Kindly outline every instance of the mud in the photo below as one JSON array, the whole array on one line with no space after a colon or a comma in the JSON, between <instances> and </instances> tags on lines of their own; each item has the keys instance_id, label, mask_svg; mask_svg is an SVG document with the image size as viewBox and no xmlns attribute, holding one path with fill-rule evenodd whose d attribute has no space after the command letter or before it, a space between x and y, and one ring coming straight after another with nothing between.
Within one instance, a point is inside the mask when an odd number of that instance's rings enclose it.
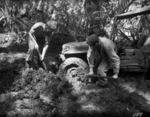
<instances>
[{"instance_id":1,"label":"mud","mask_svg":"<svg viewBox=\"0 0 150 117\"><path fill-rule=\"evenodd\" d=\"M131 79L126 80L124 79L120 79L117 81L110 80L109 78L107 86L103 87L99 86L94 83L88 83L86 84L82 81L78 81L74 84L69 83L66 79L62 80L62 77L48 71L45 71L41 68L37 70L25 68L20 58L20 62L15 63L14 61L5 63L5 65L1 65L1 69L0 73L1 77L1 89L0 102L2 110L1 109L0 115L2 116L15 117L13 116L27 117L31 117L38 116L42 117L49 116L63 116L61 117L83 116L81 117L88 116L94 117L101 116L108 117L112 116L125 117L123 116L130 117L137 114L144 116L149 113L150 109L148 93L149 89L149 85L148 81L138 81ZM8 65L4 71L4 69L6 65ZM18 66L18 63L23 65ZM0 63L4 63L4 61ZM145 87L141 86L144 85ZM143 92L146 91L146 93ZM146 96L143 95L146 94Z\"/></svg>"},{"instance_id":2,"label":"mud","mask_svg":"<svg viewBox=\"0 0 150 117\"><path fill-rule=\"evenodd\" d=\"M78 70L78 75L74 77L75 78L68 81L69 77L62 74L56 74L57 70L55 71L50 70L55 66L51 66L56 55L57 54L53 54L47 55L46 62L49 69L47 72L41 68L36 70L31 68L25 68L24 60L27 54L23 51L17 53L8 51L6 52L0 53L0 116L4 117L50 117L56 116L59 117L82 117L86 116L91 117L95 117L99 116L104 117L131 117L142 116L140 117L148 116L150 111L150 81L145 79L139 78L135 76L127 74L123 76L117 80L108 79L107 84L103 86L95 82L87 82L86 78L87 77L83 75L82 70Z\"/></svg>"}]
</instances>

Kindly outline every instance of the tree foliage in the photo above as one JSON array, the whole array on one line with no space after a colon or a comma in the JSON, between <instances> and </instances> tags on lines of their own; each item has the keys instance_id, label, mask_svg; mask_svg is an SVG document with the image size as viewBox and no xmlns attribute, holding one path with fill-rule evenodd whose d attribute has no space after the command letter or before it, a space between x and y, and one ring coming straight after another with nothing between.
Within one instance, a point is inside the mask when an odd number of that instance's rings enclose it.
<instances>
[{"instance_id":1,"label":"tree foliage","mask_svg":"<svg viewBox=\"0 0 150 117\"><path fill-rule=\"evenodd\" d=\"M2 0L2 4L0 5L1 9L1 15L4 15L7 19L7 31L15 31L18 33L22 31L28 31L32 25L36 22L40 21L45 22L49 20L55 20L59 23L58 32L71 35L76 41L84 40L90 28L90 26L95 25L100 25L100 26L105 28L109 35L111 39L115 40L116 39L120 39L125 38L130 41L138 39L139 37L140 36L136 35L138 31L145 32L145 27L147 31L146 35L149 31L148 28L149 28L147 24L149 24L149 15L145 16L136 17L131 19L116 21L115 16L115 15L129 11L133 10L140 6L144 6L150 4L149 0L100 0L102 1L96 0ZM128 26L126 27L123 26Z\"/></svg>"}]
</instances>

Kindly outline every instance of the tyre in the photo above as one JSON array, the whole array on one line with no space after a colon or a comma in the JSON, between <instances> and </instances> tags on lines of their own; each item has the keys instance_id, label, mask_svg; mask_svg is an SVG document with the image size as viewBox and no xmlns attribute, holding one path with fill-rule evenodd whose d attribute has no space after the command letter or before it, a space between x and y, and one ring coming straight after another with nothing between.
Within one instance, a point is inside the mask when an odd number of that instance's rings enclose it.
<instances>
[{"instance_id":1,"label":"tyre","mask_svg":"<svg viewBox=\"0 0 150 117\"><path fill-rule=\"evenodd\" d=\"M59 73L58 71L59 76L63 76L63 78L65 78L70 82L74 82L72 81L77 80L79 79L88 73L88 64L83 60L79 58L73 57L67 59L60 65L59 69Z\"/></svg>"}]
</instances>

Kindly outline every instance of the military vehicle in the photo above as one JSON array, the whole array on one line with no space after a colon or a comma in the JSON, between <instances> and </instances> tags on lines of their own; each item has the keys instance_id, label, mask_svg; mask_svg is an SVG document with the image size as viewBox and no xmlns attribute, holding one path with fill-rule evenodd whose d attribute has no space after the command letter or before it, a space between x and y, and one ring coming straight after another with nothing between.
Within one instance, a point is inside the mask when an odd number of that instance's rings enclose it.
<instances>
[{"instance_id":1,"label":"military vehicle","mask_svg":"<svg viewBox=\"0 0 150 117\"><path fill-rule=\"evenodd\" d=\"M72 77L74 77L78 75L78 73L86 74L88 71L88 65L86 55L88 50L88 46L85 41L83 42L71 42L67 43L62 46L62 51L60 55L63 61L64 62L60 65L60 69L64 72L65 72L67 76ZM142 47L138 49L130 48L125 49L124 54L120 56L121 62L120 70L124 72L136 72L145 73L148 71L150 62L150 45L145 45L147 46L142 46ZM122 19L131 18L136 16L150 13L150 6L142 8L139 8L134 11L121 14L116 16L116 17L118 20Z\"/></svg>"}]
</instances>

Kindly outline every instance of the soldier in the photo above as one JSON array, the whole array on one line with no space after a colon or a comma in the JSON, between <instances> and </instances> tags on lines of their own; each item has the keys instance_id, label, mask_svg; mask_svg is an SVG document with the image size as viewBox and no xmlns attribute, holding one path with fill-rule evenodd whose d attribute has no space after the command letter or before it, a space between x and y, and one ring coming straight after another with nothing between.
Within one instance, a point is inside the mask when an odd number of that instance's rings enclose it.
<instances>
[{"instance_id":1,"label":"soldier","mask_svg":"<svg viewBox=\"0 0 150 117\"><path fill-rule=\"evenodd\" d=\"M38 51L40 61L43 61L44 59L49 46L49 44L53 35L56 30L57 26L57 22L53 21L48 21L46 24L42 22L38 22L34 24L31 28L29 32L29 36L28 43L29 47L28 51L28 55L26 59L26 66L29 67L30 67L30 63L32 62L34 54L34 51L37 50L37 53ZM42 67L44 67L43 65Z\"/></svg>"},{"instance_id":2,"label":"soldier","mask_svg":"<svg viewBox=\"0 0 150 117\"><path fill-rule=\"evenodd\" d=\"M99 37L95 34L93 34L91 35L86 38L86 42L89 46L89 51L88 49L87 57L90 69L89 70L89 74L94 74L94 68L97 64L98 66L97 70L97 74L98 74L105 77L106 76L108 75L106 73L112 66L114 74L113 77L115 79L119 78L118 77L120 66L120 59L115 50L116 46L115 45L112 41L105 37Z\"/></svg>"}]
</instances>

